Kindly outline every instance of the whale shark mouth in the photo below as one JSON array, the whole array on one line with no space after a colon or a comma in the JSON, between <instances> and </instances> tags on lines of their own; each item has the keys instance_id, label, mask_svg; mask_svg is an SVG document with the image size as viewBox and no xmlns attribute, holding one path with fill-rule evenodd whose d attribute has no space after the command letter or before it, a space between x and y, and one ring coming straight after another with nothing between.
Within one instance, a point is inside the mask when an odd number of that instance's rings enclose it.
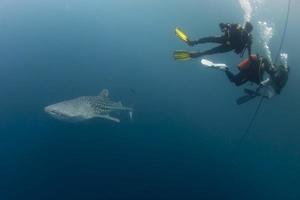
<instances>
[{"instance_id":1,"label":"whale shark mouth","mask_svg":"<svg viewBox=\"0 0 300 200\"><path fill-rule=\"evenodd\" d=\"M69 117L65 114L56 110L48 108L47 106L45 109L45 112L52 116L53 117L59 119L65 119Z\"/></svg>"},{"instance_id":2,"label":"whale shark mouth","mask_svg":"<svg viewBox=\"0 0 300 200\"><path fill-rule=\"evenodd\" d=\"M77 122L85 120L90 118L91 117L77 116L78 115L74 116L73 116L67 113L64 113L56 109L54 109L51 107L47 107L43 109L45 110L44 111L48 114L55 119L67 122Z\"/></svg>"}]
</instances>

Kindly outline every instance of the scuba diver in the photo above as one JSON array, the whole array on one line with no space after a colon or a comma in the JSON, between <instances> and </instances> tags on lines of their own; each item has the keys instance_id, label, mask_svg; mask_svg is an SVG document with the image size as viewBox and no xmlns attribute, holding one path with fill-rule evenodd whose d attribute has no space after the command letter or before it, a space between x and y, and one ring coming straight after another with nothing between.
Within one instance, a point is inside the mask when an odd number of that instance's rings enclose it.
<instances>
[{"instance_id":1,"label":"scuba diver","mask_svg":"<svg viewBox=\"0 0 300 200\"><path fill-rule=\"evenodd\" d=\"M189 39L186 33L181 30L177 27L175 31L177 36L187 44L190 46L193 46L198 44L209 43L217 43L221 45L206 51L200 52L193 52L185 51L181 50L175 51L173 55L175 60L188 60L192 58L196 58L202 56L228 52L234 50L236 54L240 54L242 57L246 49L248 49L248 54L250 58L251 54L252 37L251 33L253 29L253 25L249 22L246 22L243 28L240 24L219 23L219 27L224 34L221 36L214 36L201 38L194 41Z\"/></svg>"},{"instance_id":2,"label":"scuba diver","mask_svg":"<svg viewBox=\"0 0 300 200\"><path fill-rule=\"evenodd\" d=\"M261 79L263 76L265 71L267 71L271 64L270 64L266 58L260 57L257 55L251 55L251 61L250 58L246 59L243 61L238 65L239 73L235 75L227 68L229 67L226 68L225 73L229 80L235 84L236 86L240 86L244 84L249 81L258 85L261 83Z\"/></svg>"},{"instance_id":3,"label":"scuba diver","mask_svg":"<svg viewBox=\"0 0 300 200\"><path fill-rule=\"evenodd\" d=\"M201 60L201 63L206 66L224 71L229 80L237 86L240 86L244 84L249 81L249 82L257 84L258 86L256 90L244 89L245 95L237 99L237 104L242 104L256 97L261 96L265 98L269 99L275 95L280 94L281 91L286 84L288 79L289 67L288 69L287 63L278 65L273 64L266 58L262 57L258 55L251 55L251 58L246 59L238 65L239 73L233 74L229 69L227 65L223 64L216 64L204 59ZM266 79L262 80L265 72L270 76Z\"/></svg>"},{"instance_id":4,"label":"scuba diver","mask_svg":"<svg viewBox=\"0 0 300 200\"><path fill-rule=\"evenodd\" d=\"M287 64L288 63L282 64L282 63L279 65L275 65L275 64L270 67L267 72L269 74L269 78L261 82L260 86L258 89L259 91L262 87L263 88L267 89L267 95L269 99L275 95L279 95L286 84L288 80L289 68Z\"/></svg>"},{"instance_id":5,"label":"scuba diver","mask_svg":"<svg viewBox=\"0 0 300 200\"><path fill-rule=\"evenodd\" d=\"M248 58L242 61L238 66L239 72L238 74L234 74L231 72L226 64L216 64L204 59L201 60L201 63L206 66L224 71L229 80L237 86L240 86L244 84L249 81L258 85L261 83L261 77L263 77L264 73L270 66L270 62L266 59L257 55L251 55L251 58Z\"/></svg>"}]
</instances>

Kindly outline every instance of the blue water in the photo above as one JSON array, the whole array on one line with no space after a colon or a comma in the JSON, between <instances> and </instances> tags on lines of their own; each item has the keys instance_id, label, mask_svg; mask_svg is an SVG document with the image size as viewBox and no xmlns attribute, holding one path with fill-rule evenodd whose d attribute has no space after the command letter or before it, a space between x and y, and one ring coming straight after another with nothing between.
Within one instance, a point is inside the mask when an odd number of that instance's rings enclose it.
<instances>
[{"instance_id":1,"label":"blue water","mask_svg":"<svg viewBox=\"0 0 300 200\"><path fill-rule=\"evenodd\" d=\"M54 199L98 199L102 200L127 199L266 199L300 199L300 123L300 96L298 87L300 83L300 71L298 67L299 45L299 1L293 1L287 35L283 50L289 54L290 78L281 95L264 103L249 136L235 157L233 153L257 105L258 99L239 107L234 100L242 94L242 88L237 88L228 81L222 72L214 71L201 67L196 60L185 62L175 62L172 58L172 52L177 49L187 49L202 50L212 46L206 45L193 48L186 46L175 37L174 27L180 25L194 38L219 34L218 22L243 22L243 12L237 0L220 1L184 0L145 1L135 0L88 1L80 0L1 0L0 5L0 186L0 200L21 199L39 200ZM104 88L108 88L113 99L120 100L126 105L134 105L134 121L130 122L127 115L122 115L120 124L97 119L78 123L65 123L51 118L42 110L47 105L80 96L97 94ZM270 45L273 55L277 52L284 23L287 1L266 1L263 13L253 16L253 20L263 19L274 24L274 35ZM208 57L233 67L242 59L232 53ZM261 52L260 44L255 40L255 52Z\"/></svg>"}]
</instances>

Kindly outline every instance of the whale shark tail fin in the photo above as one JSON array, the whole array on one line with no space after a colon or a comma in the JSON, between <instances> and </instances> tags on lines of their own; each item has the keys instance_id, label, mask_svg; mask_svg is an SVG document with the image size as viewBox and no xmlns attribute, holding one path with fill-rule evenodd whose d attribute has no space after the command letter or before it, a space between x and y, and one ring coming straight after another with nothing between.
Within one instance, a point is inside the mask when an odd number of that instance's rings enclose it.
<instances>
[{"instance_id":1,"label":"whale shark tail fin","mask_svg":"<svg viewBox=\"0 0 300 200\"><path fill-rule=\"evenodd\" d=\"M133 117L134 113L134 106L132 105L128 107L128 111L129 119L131 123L134 122L134 115Z\"/></svg>"},{"instance_id":2,"label":"whale shark tail fin","mask_svg":"<svg viewBox=\"0 0 300 200\"><path fill-rule=\"evenodd\" d=\"M129 116L131 123L133 120L133 110L130 110L129 112Z\"/></svg>"}]
</instances>

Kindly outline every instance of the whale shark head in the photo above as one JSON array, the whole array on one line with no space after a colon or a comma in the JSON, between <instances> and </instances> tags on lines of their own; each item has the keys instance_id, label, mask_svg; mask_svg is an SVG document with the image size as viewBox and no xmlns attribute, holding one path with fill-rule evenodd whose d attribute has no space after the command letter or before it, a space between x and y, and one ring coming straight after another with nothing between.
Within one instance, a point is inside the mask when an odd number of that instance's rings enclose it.
<instances>
[{"instance_id":1,"label":"whale shark head","mask_svg":"<svg viewBox=\"0 0 300 200\"><path fill-rule=\"evenodd\" d=\"M75 122L77 121L81 121L92 118L94 115L94 111L88 100L89 99L84 98L80 97L82 98L78 98L71 100L65 101L45 107L44 109L46 113L47 113L54 118L65 121Z\"/></svg>"}]
</instances>

